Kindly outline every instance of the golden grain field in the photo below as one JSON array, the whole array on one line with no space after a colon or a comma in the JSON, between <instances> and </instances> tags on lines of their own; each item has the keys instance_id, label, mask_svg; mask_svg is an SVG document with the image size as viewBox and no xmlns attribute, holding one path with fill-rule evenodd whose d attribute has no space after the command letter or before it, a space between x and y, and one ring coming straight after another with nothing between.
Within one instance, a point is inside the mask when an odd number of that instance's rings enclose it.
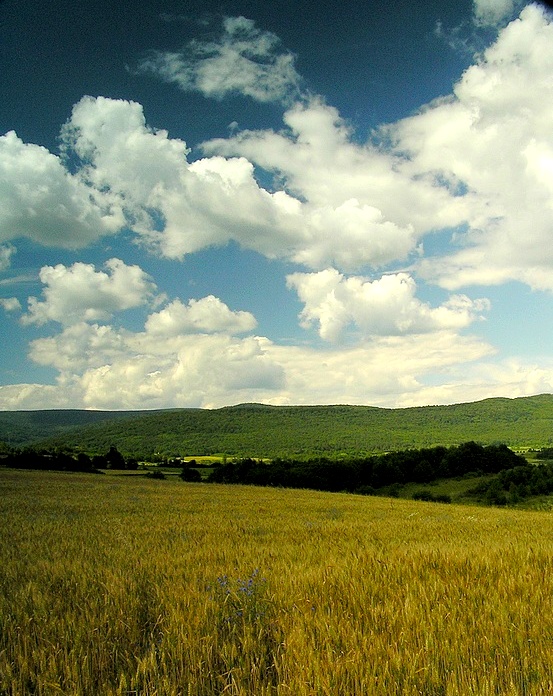
<instances>
[{"instance_id":1,"label":"golden grain field","mask_svg":"<svg viewBox=\"0 0 553 696\"><path fill-rule=\"evenodd\" d=\"M553 514L476 508L317 492L194 484L140 478L0 470L0 695L151 696L377 695L508 695L553 693Z\"/></svg>"}]
</instances>

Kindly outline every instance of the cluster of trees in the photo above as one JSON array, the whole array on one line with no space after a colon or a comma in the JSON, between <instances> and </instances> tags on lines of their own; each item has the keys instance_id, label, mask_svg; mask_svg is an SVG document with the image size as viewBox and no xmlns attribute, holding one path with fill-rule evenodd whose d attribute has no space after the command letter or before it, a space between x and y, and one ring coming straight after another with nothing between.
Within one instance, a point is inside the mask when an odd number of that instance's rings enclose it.
<instances>
[{"instance_id":1,"label":"cluster of trees","mask_svg":"<svg viewBox=\"0 0 553 696\"><path fill-rule=\"evenodd\" d=\"M91 459L88 455L81 453L76 456L63 452L48 452L38 451L30 448L28 449L13 451L3 457L2 463L6 466L14 468L63 471L84 472L96 472L97 468L93 464Z\"/></svg>"},{"instance_id":2,"label":"cluster of trees","mask_svg":"<svg viewBox=\"0 0 553 696\"><path fill-rule=\"evenodd\" d=\"M138 470L138 460L135 458L125 458L114 445L111 445L108 452L104 455L96 455L92 457L92 463L95 468L100 469L129 470Z\"/></svg>"},{"instance_id":3,"label":"cluster of trees","mask_svg":"<svg viewBox=\"0 0 553 696\"><path fill-rule=\"evenodd\" d=\"M207 480L213 482L314 489L334 492L345 491L371 495L397 495L400 487L408 483L426 484L437 479L470 476L494 475L466 492L489 504L500 505L513 504L529 496L553 494L553 448L546 448L537 453L543 464L531 464L503 444L483 446L471 441L457 446L401 450L375 456L337 461L322 457L307 460L277 459L270 462L248 458L227 462L214 467ZM3 465L16 468L88 472L97 472L103 469L138 469L137 459L126 459L113 444L105 454L91 457L83 453L76 455L61 451L12 450L1 455ZM202 480L195 461L179 460L173 464L183 466L180 476L183 481L198 482ZM412 497L422 500L450 502L449 496L436 494L423 489ZM158 471L148 474L154 477L164 478L163 472Z\"/></svg>"},{"instance_id":4,"label":"cluster of trees","mask_svg":"<svg viewBox=\"0 0 553 696\"><path fill-rule=\"evenodd\" d=\"M138 462L134 459L125 459L115 446L111 446L108 452L104 455L96 455L92 457L82 452L76 455L61 451L38 451L32 448L10 451L3 457L2 462L5 466L13 468L83 472L97 472L102 469L138 469Z\"/></svg>"},{"instance_id":5,"label":"cluster of trees","mask_svg":"<svg viewBox=\"0 0 553 696\"><path fill-rule=\"evenodd\" d=\"M484 482L472 489L470 493L477 495L484 502L495 505L501 505L514 504L526 498L541 495L547 495L553 493L553 460L546 463L537 465L527 463L502 471L490 482Z\"/></svg>"},{"instance_id":6,"label":"cluster of trees","mask_svg":"<svg viewBox=\"0 0 553 696\"><path fill-rule=\"evenodd\" d=\"M474 442L468 442L457 446L403 450L375 456L338 461L321 458L304 461L277 459L269 464L252 459L243 459L221 465L210 474L208 480L212 482L307 488L329 491L345 491L372 494L411 482L426 483L436 479L463 476L469 474L479 475L493 474L525 464L525 459L516 454L505 445L482 446Z\"/></svg>"}]
</instances>

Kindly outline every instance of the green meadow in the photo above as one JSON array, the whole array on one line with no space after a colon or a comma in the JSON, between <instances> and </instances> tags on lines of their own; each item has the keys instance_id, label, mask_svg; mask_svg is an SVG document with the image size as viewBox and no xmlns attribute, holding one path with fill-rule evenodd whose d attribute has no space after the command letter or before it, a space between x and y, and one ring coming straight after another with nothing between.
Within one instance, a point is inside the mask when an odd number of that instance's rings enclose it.
<instances>
[{"instance_id":1,"label":"green meadow","mask_svg":"<svg viewBox=\"0 0 553 696\"><path fill-rule=\"evenodd\" d=\"M178 480L0 469L0 693L4 696L65 694L75 696L329 695L537 695L553 691L553 518L550 513L432 503L301 490L183 483Z\"/></svg>"}]
</instances>

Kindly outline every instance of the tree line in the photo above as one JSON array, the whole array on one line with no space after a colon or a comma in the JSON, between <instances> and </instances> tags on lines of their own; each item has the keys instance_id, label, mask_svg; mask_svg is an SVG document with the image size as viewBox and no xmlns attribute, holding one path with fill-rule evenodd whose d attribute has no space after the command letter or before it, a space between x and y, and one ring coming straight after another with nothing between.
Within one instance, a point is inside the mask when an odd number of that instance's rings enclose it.
<instances>
[{"instance_id":1,"label":"tree line","mask_svg":"<svg viewBox=\"0 0 553 696\"><path fill-rule=\"evenodd\" d=\"M489 482L483 482L468 492L476 496L483 502L495 505L501 505L514 504L527 498L542 495L548 495L553 493L553 448L545 448L538 453L540 459L547 460L538 465L534 465L526 463L502 471Z\"/></svg>"},{"instance_id":2,"label":"tree line","mask_svg":"<svg viewBox=\"0 0 553 696\"><path fill-rule=\"evenodd\" d=\"M1 461L6 467L26 469L97 473L104 469L111 469L130 470L138 468L138 461L133 458L126 458L119 452L115 446L111 446L106 454L90 456L82 452L77 454L56 450L36 450L32 448L9 450L3 457Z\"/></svg>"},{"instance_id":3,"label":"tree line","mask_svg":"<svg viewBox=\"0 0 553 696\"><path fill-rule=\"evenodd\" d=\"M467 494L487 504L501 505L514 504L528 497L553 494L553 448L544 448L536 453L542 463L532 464L503 444L483 446L472 441L455 446L400 450L384 454L336 461L322 457L304 460L278 458L269 462L251 458L238 459L215 466L206 480L211 483L238 484L310 489L333 492L342 491L368 495L397 495L400 487L408 483L426 484L435 480L468 476L492 476L470 489ZM61 451L36 451L32 448L5 451L0 462L6 466L15 468L99 473L106 469L130 470L139 468L135 458L126 458L112 445L104 455L90 456L84 453L74 454ZM194 461L178 461L182 468L180 477L184 482L199 482L203 480ZM413 494L416 499L443 502L450 502L448 495L436 495L426 489ZM165 478L161 470L146 475Z\"/></svg>"},{"instance_id":4,"label":"tree line","mask_svg":"<svg viewBox=\"0 0 553 696\"><path fill-rule=\"evenodd\" d=\"M303 461L288 459L276 459L269 463L249 458L226 463L214 469L208 478L210 482L305 488L328 491L343 491L370 494L384 491L388 488L409 483L428 483L436 479L457 477L469 474L477 475L494 474L517 467L526 466L526 460L503 444L483 446L472 441L455 446L402 450L374 456L335 461L325 458L319 458Z\"/></svg>"}]
</instances>

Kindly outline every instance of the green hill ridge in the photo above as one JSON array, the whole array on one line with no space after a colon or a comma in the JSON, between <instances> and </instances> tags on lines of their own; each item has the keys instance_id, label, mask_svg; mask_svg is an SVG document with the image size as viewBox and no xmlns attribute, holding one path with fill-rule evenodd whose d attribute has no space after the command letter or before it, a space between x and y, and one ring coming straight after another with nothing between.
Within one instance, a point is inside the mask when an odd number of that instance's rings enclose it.
<instances>
[{"instance_id":1,"label":"green hill ridge","mask_svg":"<svg viewBox=\"0 0 553 696\"><path fill-rule=\"evenodd\" d=\"M502 442L515 449L547 447L553 443L553 394L514 398L493 398L475 402L450 405L390 409L367 406L273 406L258 404L245 404L217 409L179 409L159 411L92 411L80 410L6 411L0 413L0 440L13 446L63 447L90 452L105 452L112 444L125 454L145 458L157 453L167 456L225 454L229 456L280 457L339 456L357 454L368 454L393 450L457 444L471 440L485 444Z\"/></svg>"}]
</instances>

